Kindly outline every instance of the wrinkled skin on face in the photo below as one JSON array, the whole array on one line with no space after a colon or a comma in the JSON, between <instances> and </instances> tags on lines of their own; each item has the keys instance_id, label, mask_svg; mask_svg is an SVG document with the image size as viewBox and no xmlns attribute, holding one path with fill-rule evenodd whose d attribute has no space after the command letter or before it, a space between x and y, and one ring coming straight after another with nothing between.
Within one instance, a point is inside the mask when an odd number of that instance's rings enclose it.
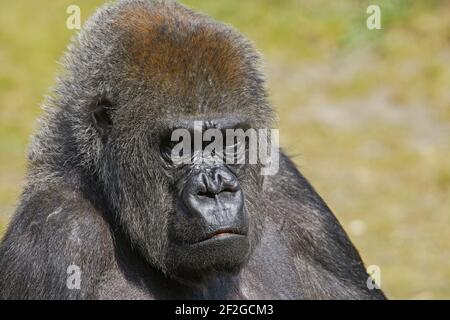
<instances>
[{"instance_id":1,"label":"wrinkled skin on face","mask_svg":"<svg viewBox=\"0 0 450 320\"><path fill-rule=\"evenodd\" d=\"M239 270L246 261L262 227L263 215L259 215L257 205L262 188L263 177L260 172L261 164L227 164L222 161L208 161L202 158L202 152L192 152L192 164L176 164L170 158L170 141L167 133L169 124L160 135L153 130L147 134L137 134L135 140L128 140L126 149L114 150L113 145L119 145L117 141L106 142L105 159L108 183L109 196L126 232L149 261L171 276L184 281L200 282L216 273L229 272L233 273ZM207 123L220 126L221 118ZM111 139L120 139L120 135L110 134ZM148 142L154 136L158 137L155 142ZM129 162L131 153L133 162Z\"/></svg>"}]
</instances>

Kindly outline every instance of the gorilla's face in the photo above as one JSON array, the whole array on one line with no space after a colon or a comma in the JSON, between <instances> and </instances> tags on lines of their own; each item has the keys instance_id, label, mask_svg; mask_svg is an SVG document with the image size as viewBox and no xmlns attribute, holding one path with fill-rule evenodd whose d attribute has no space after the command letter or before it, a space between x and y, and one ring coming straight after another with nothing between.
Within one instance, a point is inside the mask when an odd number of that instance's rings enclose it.
<instances>
[{"instance_id":1,"label":"gorilla's face","mask_svg":"<svg viewBox=\"0 0 450 320\"><path fill-rule=\"evenodd\" d=\"M172 277L187 282L198 283L216 273L236 273L246 261L257 238L262 217L258 216L259 195L262 188L261 164L248 164L248 140L244 140L244 148L238 148L239 139L227 140L229 130L247 130L253 126L249 121L226 115L195 119L179 117L175 121L161 118L141 122L135 114L100 106L96 108L93 118L100 132L106 133L104 159L103 179L107 196L122 227L147 261ZM223 135L223 144L217 144L218 148L206 152L212 143L203 140L203 135L212 130ZM245 161L235 161L239 150L244 150ZM188 137L176 135L181 129Z\"/></svg>"},{"instance_id":2,"label":"gorilla's face","mask_svg":"<svg viewBox=\"0 0 450 320\"><path fill-rule=\"evenodd\" d=\"M227 145L225 141L227 131L238 129L244 130L244 124L223 118L218 118L205 121L180 121L175 130L188 133L179 140L172 130L161 137L160 150L165 174L168 178L174 206L169 218L168 232L169 242L168 260L175 269L171 271L184 277L197 279L200 271L236 271L245 261L249 253L249 216L244 199L247 195L245 191L243 178L251 168L243 162L239 164L233 162L238 152L238 142L235 140ZM208 150L212 145L202 139L203 134L214 132L225 139L217 143L218 148Z\"/></svg>"}]
</instances>

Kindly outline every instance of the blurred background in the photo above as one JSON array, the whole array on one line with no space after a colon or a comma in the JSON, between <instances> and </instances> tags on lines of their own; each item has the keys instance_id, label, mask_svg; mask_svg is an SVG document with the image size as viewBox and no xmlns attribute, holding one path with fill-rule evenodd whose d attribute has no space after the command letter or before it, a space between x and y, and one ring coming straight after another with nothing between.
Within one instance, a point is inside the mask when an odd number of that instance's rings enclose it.
<instances>
[{"instance_id":1,"label":"blurred background","mask_svg":"<svg viewBox=\"0 0 450 320\"><path fill-rule=\"evenodd\" d=\"M281 144L333 210L358 248L366 264L380 266L382 288L390 298L407 299L450 299L450 1L418 1L396 0L377 1L347 0L336 1L318 0L183 0L184 4L231 24L254 41L263 55L271 102L278 111ZM0 0L0 237L4 232L14 210L23 185L26 166L26 149L36 119L41 113L39 106L54 81L58 60L75 31L66 29L67 7L72 4L80 6L83 23L103 0L18 0L12 1ZM382 30L368 30L366 26L367 8L372 3L381 7Z\"/></svg>"}]
</instances>

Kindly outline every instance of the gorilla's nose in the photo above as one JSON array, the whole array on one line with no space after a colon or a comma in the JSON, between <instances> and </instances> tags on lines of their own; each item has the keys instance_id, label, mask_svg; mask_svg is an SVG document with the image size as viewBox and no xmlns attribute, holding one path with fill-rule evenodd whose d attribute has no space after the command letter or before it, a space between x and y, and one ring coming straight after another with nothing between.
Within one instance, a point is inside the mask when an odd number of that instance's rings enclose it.
<instances>
[{"instance_id":1,"label":"gorilla's nose","mask_svg":"<svg viewBox=\"0 0 450 320\"><path fill-rule=\"evenodd\" d=\"M243 194L236 176L226 168L216 168L208 171L202 171L192 176L182 194L182 200L190 212L202 220L208 230L213 231L219 228L235 228L240 229L243 222Z\"/></svg>"},{"instance_id":2,"label":"gorilla's nose","mask_svg":"<svg viewBox=\"0 0 450 320\"><path fill-rule=\"evenodd\" d=\"M207 173L204 172L200 173L198 178L195 182L194 189L196 186L196 195L199 197L204 197L215 198L223 192L236 192L240 189L239 184L236 178L230 173L223 169L219 168L218 169L214 169Z\"/></svg>"}]
</instances>

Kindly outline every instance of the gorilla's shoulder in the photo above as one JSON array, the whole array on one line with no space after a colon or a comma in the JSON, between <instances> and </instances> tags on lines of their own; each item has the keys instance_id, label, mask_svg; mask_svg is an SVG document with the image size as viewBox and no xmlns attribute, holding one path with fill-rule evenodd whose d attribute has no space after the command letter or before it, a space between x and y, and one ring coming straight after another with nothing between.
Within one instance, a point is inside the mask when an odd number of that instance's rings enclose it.
<instances>
[{"instance_id":1,"label":"gorilla's shoulder","mask_svg":"<svg viewBox=\"0 0 450 320\"><path fill-rule=\"evenodd\" d=\"M100 277L106 272L113 258L113 250L112 237L107 224L92 204L77 191L62 185L50 185L43 187L30 187L23 193L21 203L16 212L0 247L0 298L63 298L79 298L92 291L91 285L86 286L80 291L67 289L65 285L68 274L69 267L74 265L80 268L85 279ZM88 271L94 266L104 266L97 269L96 275L91 275Z\"/></svg>"},{"instance_id":2,"label":"gorilla's shoulder","mask_svg":"<svg viewBox=\"0 0 450 320\"><path fill-rule=\"evenodd\" d=\"M41 228L69 228L78 229L82 226L88 227L90 224L100 225L105 223L100 211L83 194L83 193L72 186L54 183L49 185L32 187L27 189L23 195L21 204L17 210L17 214L18 220L23 220L28 225L34 225Z\"/></svg>"},{"instance_id":3,"label":"gorilla's shoulder","mask_svg":"<svg viewBox=\"0 0 450 320\"><path fill-rule=\"evenodd\" d=\"M312 200L309 204L313 204L321 209L326 208L326 204L299 170L291 158L287 155L285 151L280 150L279 155L279 169L276 175L267 176L267 182L266 186L267 190L267 195L274 201L281 201L286 198L293 199L303 199ZM308 201L301 201L306 203Z\"/></svg>"},{"instance_id":4,"label":"gorilla's shoulder","mask_svg":"<svg viewBox=\"0 0 450 320\"><path fill-rule=\"evenodd\" d=\"M38 250L52 252L63 251L70 254L71 251L76 252L91 251L96 249L86 245L90 243L111 243L111 233L107 222L100 212L89 200L84 197L80 191L62 184L58 185L53 185L29 187L22 195L22 200L13 218L8 232L5 236L3 247L10 246L16 248L21 245L27 247L21 249Z\"/></svg>"}]
</instances>

